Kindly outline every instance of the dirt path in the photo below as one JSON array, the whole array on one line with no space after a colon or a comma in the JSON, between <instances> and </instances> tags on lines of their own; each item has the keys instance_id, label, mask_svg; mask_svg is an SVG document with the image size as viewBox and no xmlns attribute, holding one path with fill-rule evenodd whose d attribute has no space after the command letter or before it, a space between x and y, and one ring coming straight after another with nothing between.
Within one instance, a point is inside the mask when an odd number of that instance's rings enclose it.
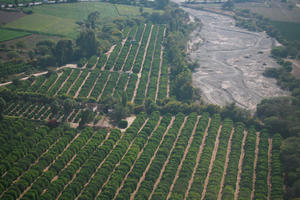
<instances>
[{"instance_id":1,"label":"dirt path","mask_svg":"<svg viewBox=\"0 0 300 200\"><path fill-rule=\"evenodd\" d=\"M34 163L30 164L30 165L27 170L23 172L20 176L18 176L16 180L14 180L10 186L0 195L0 200L4 194L16 183L23 177L23 175L31 169L31 167L37 164L41 158L42 157L46 154L49 150L50 149L58 142L60 141L61 137L59 137L53 144L48 147L50 148L46 148L48 149L40 155L35 161Z\"/></svg>"},{"instance_id":2,"label":"dirt path","mask_svg":"<svg viewBox=\"0 0 300 200\"><path fill-rule=\"evenodd\" d=\"M132 73L133 68L138 54L141 46L144 35L146 28L146 26L148 25L144 24L144 28L139 42L139 46L138 47L132 63L132 65L129 71L130 72Z\"/></svg>"},{"instance_id":3,"label":"dirt path","mask_svg":"<svg viewBox=\"0 0 300 200\"><path fill-rule=\"evenodd\" d=\"M105 82L101 92L97 98L97 100L98 102L101 98L105 89L107 84L110 79L111 75L111 74L110 72L107 78L106 82Z\"/></svg>"},{"instance_id":4,"label":"dirt path","mask_svg":"<svg viewBox=\"0 0 300 200\"><path fill-rule=\"evenodd\" d=\"M72 179L65 185L63 189L58 195L56 198L56 200L58 200L62 194L65 189L72 183L77 176L77 174L81 171L82 167L83 166L84 166L89 159L91 155L93 155L95 151L99 148L108 140L110 133L109 131L105 138L101 143L101 144L98 145L97 149L94 150L86 160L80 167L73 175ZM110 152L114 149L119 142L121 138L120 136L120 138L114 145ZM108 156L110 153L107 155Z\"/></svg>"},{"instance_id":5,"label":"dirt path","mask_svg":"<svg viewBox=\"0 0 300 200\"><path fill-rule=\"evenodd\" d=\"M173 116L170 122L170 123L167 128L163 135L161 140L149 162L144 172L143 173L142 177L140 178L135 190L131 195L130 200L134 200L134 198L141 185L142 182L144 181L146 174L148 171L153 161L154 160L159 149L164 140L165 137L169 130L172 126L175 119L175 117Z\"/></svg>"},{"instance_id":6,"label":"dirt path","mask_svg":"<svg viewBox=\"0 0 300 200\"><path fill-rule=\"evenodd\" d=\"M150 33L148 37L147 43L145 49L142 62L141 65L140 70L138 74L138 78L136 84L133 96L131 100L132 103L134 103L134 100L136 96L138 87L140 82L141 75L143 68L145 60L148 50L149 44L150 44L150 40L152 35L153 25L151 25L151 28Z\"/></svg>"},{"instance_id":7,"label":"dirt path","mask_svg":"<svg viewBox=\"0 0 300 200\"><path fill-rule=\"evenodd\" d=\"M68 122L70 117L71 117L75 110L73 109L72 111L66 119L66 122Z\"/></svg>"},{"instance_id":8,"label":"dirt path","mask_svg":"<svg viewBox=\"0 0 300 200\"><path fill-rule=\"evenodd\" d=\"M47 92L51 91L51 90L56 83L62 75L64 73L62 72L60 73L58 73L58 75L56 79L52 85L48 88Z\"/></svg>"},{"instance_id":9,"label":"dirt path","mask_svg":"<svg viewBox=\"0 0 300 200\"><path fill-rule=\"evenodd\" d=\"M272 176L272 166L271 168L272 164L272 138L268 138L269 145L268 148L268 176L267 180L268 184L268 194L267 199L270 200L271 198L272 181L271 183Z\"/></svg>"},{"instance_id":10,"label":"dirt path","mask_svg":"<svg viewBox=\"0 0 300 200\"><path fill-rule=\"evenodd\" d=\"M66 146L60 154L56 156L56 157L43 171L30 185L30 186L27 187L21 194L17 199L18 200L22 199L25 194L31 189L33 185L43 174L47 172L50 167L57 161L70 146L81 134L81 132L77 134Z\"/></svg>"},{"instance_id":11,"label":"dirt path","mask_svg":"<svg viewBox=\"0 0 300 200\"><path fill-rule=\"evenodd\" d=\"M167 98L171 97L170 96L170 76L171 68L169 65L168 70L168 77L167 90Z\"/></svg>"},{"instance_id":12,"label":"dirt path","mask_svg":"<svg viewBox=\"0 0 300 200\"><path fill-rule=\"evenodd\" d=\"M74 81L68 89L66 93L66 94L70 94L69 93L71 89L78 80L81 75L83 72L82 70L81 70L78 75Z\"/></svg>"},{"instance_id":13,"label":"dirt path","mask_svg":"<svg viewBox=\"0 0 300 200\"><path fill-rule=\"evenodd\" d=\"M190 148L195 135L196 131L200 118L200 116L197 116L197 120L192 131L191 137L189 139L187 147L185 149L184 154L177 169L176 174L170 187L169 192L167 198L167 200L170 199L171 196L176 182L179 177L179 174L182 168L183 163L185 160Z\"/></svg>"},{"instance_id":14,"label":"dirt path","mask_svg":"<svg viewBox=\"0 0 300 200\"><path fill-rule=\"evenodd\" d=\"M258 157L259 149L260 136L260 132L257 132L256 142L255 155L254 161L253 174L252 185L251 200L255 199L254 198L255 190L256 174L256 169Z\"/></svg>"},{"instance_id":15,"label":"dirt path","mask_svg":"<svg viewBox=\"0 0 300 200\"><path fill-rule=\"evenodd\" d=\"M117 86L118 86L119 81L121 77L121 73L119 73L118 76L115 87L113 89L111 95L113 97Z\"/></svg>"},{"instance_id":16,"label":"dirt path","mask_svg":"<svg viewBox=\"0 0 300 200\"><path fill-rule=\"evenodd\" d=\"M52 108L50 107L48 107L44 112L44 113L40 115L39 120L42 120L43 116Z\"/></svg>"},{"instance_id":17,"label":"dirt path","mask_svg":"<svg viewBox=\"0 0 300 200\"><path fill-rule=\"evenodd\" d=\"M163 61L163 55L164 47L161 43L160 61L159 70L157 82L155 97L155 100L154 101L156 102L158 97L159 87L160 83L161 73ZM167 28L164 28L163 39L162 43L163 43L165 39L166 29Z\"/></svg>"},{"instance_id":18,"label":"dirt path","mask_svg":"<svg viewBox=\"0 0 300 200\"><path fill-rule=\"evenodd\" d=\"M84 185L84 189L89 184L94 177L95 175L105 162L106 160L109 156L105 156L107 157L100 163L95 171L89 179L87 183ZM123 160L125 156L128 152L133 144L136 138L136 136L130 143L124 154L117 164L115 166L113 172L116 168L116 167L120 165L121 160ZM96 199L101 194L103 186L105 186L108 182L109 179L112 174L112 172L110 175L102 186L99 190L95 198ZM149 119L147 118L144 123L139 130L138 129L137 135L141 132L147 123ZM83 191L82 189L79 194L75 199L76 200L80 197ZM113 150L113 149L109 152L111 153Z\"/></svg>"},{"instance_id":19,"label":"dirt path","mask_svg":"<svg viewBox=\"0 0 300 200\"><path fill-rule=\"evenodd\" d=\"M90 70L82 83L76 92L74 98L77 98L84 84L85 84L91 73Z\"/></svg>"},{"instance_id":20,"label":"dirt path","mask_svg":"<svg viewBox=\"0 0 300 200\"><path fill-rule=\"evenodd\" d=\"M218 150L219 143L221 130L222 130L222 123L220 126L216 137L215 144L211 159L208 171L207 176L205 180L203 189L201 197L201 200L205 200L204 199L206 192L207 186L209 181L210 175L211 174L214 162L215 161Z\"/></svg>"},{"instance_id":21,"label":"dirt path","mask_svg":"<svg viewBox=\"0 0 300 200\"><path fill-rule=\"evenodd\" d=\"M144 151L145 147L148 145L149 141L149 140L153 135L155 131L156 131L160 124L162 119L162 118L161 116L157 124L151 133L148 137L146 143L145 143L140 151L137 156L133 164L132 164L130 169L123 179L121 184L117 190L114 196L113 200L115 200L118 195L120 191L123 187L125 182L127 179L127 178L132 171L135 166L135 165L137 161L140 157Z\"/></svg>"},{"instance_id":22,"label":"dirt path","mask_svg":"<svg viewBox=\"0 0 300 200\"><path fill-rule=\"evenodd\" d=\"M69 75L64 81L58 89L54 95L54 97L55 97L65 84L69 79L74 71L73 69L72 71Z\"/></svg>"},{"instance_id":23,"label":"dirt path","mask_svg":"<svg viewBox=\"0 0 300 200\"><path fill-rule=\"evenodd\" d=\"M169 160L174 149L179 138L181 134L185 124L187 120L187 115L184 119L184 120L179 130L176 138L172 146L168 156L160 172L160 174L153 187L151 194L149 196L148 200L150 200L152 197L161 179L166 167L169 162Z\"/></svg>"},{"instance_id":24,"label":"dirt path","mask_svg":"<svg viewBox=\"0 0 300 200\"><path fill-rule=\"evenodd\" d=\"M81 112L80 108L77 113L75 115L72 121L72 123L75 123L76 118L79 114Z\"/></svg>"},{"instance_id":25,"label":"dirt path","mask_svg":"<svg viewBox=\"0 0 300 200\"><path fill-rule=\"evenodd\" d=\"M107 63L111 54L116 46L117 45L113 45L113 47L112 45L109 51L105 53L106 57L106 60L104 64L101 69L101 71L104 71Z\"/></svg>"},{"instance_id":26,"label":"dirt path","mask_svg":"<svg viewBox=\"0 0 300 200\"><path fill-rule=\"evenodd\" d=\"M159 32L159 28L158 28L156 33L155 33L156 35L154 43L154 47L153 49L151 61L150 65L150 69L148 73L148 79L147 81L145 90L144 95L144 100L143 102L144 104L147 97L148 89L151 79L150 81L151 77L153 64L155 53L156 48L157 44L157 40Z\"/></svg>"},{"instance_id":27,"label":"dirt path","mask_svg":"<svg viewBox=\"0 0 300 200\"><path fill-rule=\"evenodd\" d=\"M98 81L102 74L101 72L96 79L91 89L90 90L88 95L87 98L89 98L92 93L92 92L94 89Z\"/></svg>"},{"instance_id":28,"label":"dirt path","mask_svg":"<svg viewBox=\"0 0 300 200\"><path fill-rule=\"evenodd\" d=\"M112 72L113 72L116 64L123 49L126 42L128 38L129 32L128 33L125 39L122 40L121 44L122 44L120 49L116 57L113 65L111 69L109 70Z\"/></svg>"},{"instance_id":29,"label":"dirt path","mask_svg":"<svg viewBox=\"0 0 300 200\"><path fill-rule=\"evenodd\" d=\"M197 156L196 161L196 165L194 166L191 178L189 181L188 187L185 193L184 200L186 200L188 196L190 190L195 177L196 172L199 164L203 149L205 145L206 138L208 134L208 130L210 126L211 122L211 118L209 118L209 120L203 136L202 140Z\"/></svg>"},{"instance_id":30,"label":"dirt path","mask_svg":"<svg viewBox=\"0 0 300 200\"><path fill-rule=\"evenodd\" d=\"M243 161L245 154L245 144L248 133L247 131L244 131L244 136L242 142L241 151L238 167L238 171L236 185L236 189L234 195L234 200L238 200L238 197L240 188L240 184L242 171Z\"/></svg>"},{"instance_id":31,"label":"dirt path","mask_svg":"<svg viewBox=\"0 0 300 200\"><path fill-rule=\"evenodd\" d=\"M224 184L225 179L227 171L229 160L229 158L231 151L232 138L234 133L234 127L231 132L230 137L228 141L227 150L225 161L224 167L223 174L220 185L220 188L218 196L218 200L221 200L222 196L222 195Z\"/></svg>"},{"instance_id":32,"label":"dirt path","mask_svg":"<svg viewBox=\"0 0 300 200\"><path fill-rule=\"evenodd\" d=\"M96 67L98 63L100 57L97 57L96 63L92 66L91 70L94 70Z\"/></svg>"}]
</instances>

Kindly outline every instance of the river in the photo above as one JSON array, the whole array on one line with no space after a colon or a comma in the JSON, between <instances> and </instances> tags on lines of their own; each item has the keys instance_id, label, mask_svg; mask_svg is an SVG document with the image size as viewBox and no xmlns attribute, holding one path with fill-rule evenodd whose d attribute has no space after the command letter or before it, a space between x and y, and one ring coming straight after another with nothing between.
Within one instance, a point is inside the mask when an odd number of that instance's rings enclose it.
<instances>
[{"instance_id":1,"label":"river","mask_svg":"<svg viewBox=\"0 0 300 200\"><path fill-rule=\"evenodd\" d=\"M264 77L263 73L267 67L280 67L270 56L270 53L274 39L268 37L266 33L262 32L252 32L236 27L234 19L230 17L208 12L184 8L190 15L200 19L203 25L194 31L190 36L190 40L188 46L188 56L193 61L197 60L199 65L193 74L193 85L201 89L202 93L202 97L204 101L222 106L234 102L239 106L248 110L255 111L257 105L263 98L286 95L287 93L279 88L276 84L276 80ZM176 2L180 2L180 0L173 0Z\"/></svg>"}]
</instances>

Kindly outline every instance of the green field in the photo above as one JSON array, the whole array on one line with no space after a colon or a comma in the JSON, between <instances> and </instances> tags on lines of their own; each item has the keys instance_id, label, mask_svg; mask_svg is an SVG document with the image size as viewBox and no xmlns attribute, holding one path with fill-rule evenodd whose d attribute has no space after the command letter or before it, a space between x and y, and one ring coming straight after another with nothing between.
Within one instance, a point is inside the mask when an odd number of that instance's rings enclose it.
<instances>
[{"instance_id":1,"label":"green field","mask_svg":"<svg viewBox=\"0 0 300 200\"><path fill-rule=\"evenodd\" d=\"M30 33L24 32L15 31L3 29L0 29L0 42L5 41L11 40L17 38L23 37L29 35L30 35Z\"/></svg>"},{"instance_id":2,"label":"green field","mask_svg":"<svg viewBox=\"0 0 300 200\"><path fill-rule=\"evenodd\" d=\"M79 25L76 24L76 22L85 20L90 13L97 11L100 13L100 21L108 21L120 17L120 15L123 17L131 17L135 16L140 15L139 7L130 6L122 5L116 5L107 3L97 2L82 2L78 3L72 3L49 5L38 6L31 8L27 8L24 10L32 10L33 14L23 17L5 25L4 27L27 31L37 33L54 34L64 36L69 38L73 38L77 37ZM153 12L153 9L146 8L143 12Z\"/></svg>"},{"instance_id":3,"label":"green field","mask_svg":"<svg viewBox=\"0 0 300 200\"><path fill-rule=\"evenodd\" d=\"M273 25L279 30L283 37L287 39L287 40L291 40L291 41L295 40L300 41L300 23L286 22L272 22Z\"/></svg>"}]
</instances>

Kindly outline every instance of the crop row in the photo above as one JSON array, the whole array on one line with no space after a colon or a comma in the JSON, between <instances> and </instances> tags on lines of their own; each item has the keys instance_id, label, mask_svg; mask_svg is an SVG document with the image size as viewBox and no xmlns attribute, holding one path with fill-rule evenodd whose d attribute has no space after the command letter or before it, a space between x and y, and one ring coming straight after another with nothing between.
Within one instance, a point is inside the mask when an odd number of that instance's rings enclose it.
<instances>
[{"instance_id":1,"label":"crop row","mask_svg":"<svg viewBox=\"0 0 300 200\"><path fill-rule=\"evenodd\" d=\"M211 124L209 128L207 137L205 143L205 147L204 147L198 167L194 176L194 180L192 184L188 195L188 199L200 199L203 189L204 186L204 182L207 176L211 159L213 151L215 144L216 137L219 129L220 123L220 115L216 114L213 118Z\"/></svg>"},{"instance_id":2,"label":"crop row","mask_svg":"<svg viewBox=\"0 0 300 200\"><path fill-rule=\"evenodd\" d=\"M263 130L261 133L260 137L259 150L257 163L256 170L256 174L255 191L254 198L256 199L260 199L262 200L267 199L268 193L268 184L267 180L268 174L268 133Z\"/></svg>"},{"instance_id":3,"label":"crop row","mask_svg":"<svg viewBox=\"0 0 300 200\"><path fill-rule=\"evenodd\" d=\"M89 72L88 70L84 70L81 74L80 76L71 89L70 88L69 95L71 96L75 96L76 93L82 84Z\"/></svg>"},{"instance_id":4,"label":"crop row","mask_svg":"<svg viewBox=\"0 0 300 200\"><path fill-rule=\"evenodd\" d=\"M71 86L74 81L75 81L78 76L80 72L80 69L74 69L72 73L67 81L63 86L58 93L58 95L62 95L66 94L68 90Z\"/></svg>"},{"instance_id":5,"label":"crop row","mask_svg":"<svg viewBox=\"0 0 300 200\"><path fill-rule=\"evenodd\" d=\"M95 56L91 56L88 61L88 63L86 67L88 68L92 68L93 66L97 64L97 56L93 55Z\"/></svg>"},{"instance_id":6,"label":"crop row","mask_svg":"<svg viewBox=\"0 0 300 200\"><path fill-rule=\"evenodd\" d=\"M63 73L51 88L47 94L50 96L54 96L63 83L68 77L71 74L72 70L73 69L68 68L64 70Z\"/></svg>"},{"instance_id":7,"label":"crop row","mask_svg":"<svg viewBox=\"0 0 300 200\"><path fill-rule=\"evenodd\" d=\"M87 97L95 82L100 73L100 70L96 69L94 70L93 70L83 86L82 87L79 93L79 97Z\"/></svg>"},{"instance_id":8,"label":"crop row","mask_svg":"<svg viewBox=\"0 0 300 200\"><path fill-rule=\"evenodd\" d=\"M49 89L53 84L56 80L58 76L58 74L56 73L52 73L45 83L37 90L39 94L40 93L44 93L43 94L47 93L47 92Z\"/></svg>"},{"instance_id":9,"label":"crop row","mask_svg":"<svg viewBox=\"0 0 300 200\"><path fill-rule=\"evenodd\" d=\"M232 130L233 124L232 120L228 119L225 119L220 136L219 141L218 149L215 160L214 159L213 167L211 173L209 177L209 180L204 198L205 199L217 199L218 197L218 192L220 189L220 184L223 174L224 170L225 162L228 146L228 141L230 137ZM242 132L237 132L234 134L243 134L243 129ZM231 168L228 169L231 170ZM239 150L241 149L240 147ZM226 178L228 177L227 175Z\"/></svg>"},{"instance_id":10,"label":"crop row","mask_svg":"<svg viewBox=\"0 0 300 200\"><path fill-rule=\"evenodd\" d=\"M124 135L114 147L110 146L100 150L102 151L97 151L96 155L92 156L85 164L70 185L66 188L62 194L59 199L75 199L81 193L84 188L84 191L88 190L88 194L95 196L105 180L102 179L108 175L111 170L111 167L115 166L115 165L123 155L131 142L137 135L140 128L144 124L145 120L145 114L140 114L136 119L130 128L127 129ZM107 170L104 174L103 170Z\"/></svg>"},{"instance_id":11,"label":"crop row","mask_svg":"<svg viewBox=\"0 0 300 200\"><path fill-rule=\"evenodd\" d=\"M283 184L282 171L280 157L280 148L282 140L280 134L276 134L273 136L272 143L272 174L271 183L272 187L271 192L271 199L274 200L279 200L284 199L283 196Z\"/></svg>"},{"instance_id":12,"label":"crop row","mask_svg":"<svg viewBox=\"0 0 300 200\"><path fill-rule=\"evenodd\" d=\"M167 92L168 78L169 74L168 76L168 62L167 58L168 59L166 54L165 51L163 54L163 58L161 70L161 74L159 82L158 99L163 99L167 97Z\"/></svg>"}]
</instances>

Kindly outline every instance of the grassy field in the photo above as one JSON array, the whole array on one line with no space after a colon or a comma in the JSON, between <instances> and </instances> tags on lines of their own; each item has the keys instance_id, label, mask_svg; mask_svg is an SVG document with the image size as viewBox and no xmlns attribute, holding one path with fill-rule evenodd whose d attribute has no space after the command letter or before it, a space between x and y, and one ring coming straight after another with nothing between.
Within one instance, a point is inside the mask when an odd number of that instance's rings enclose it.
<instances>
[{"instance_id":1,"label":"grassy field","mask_svg":"<svg viewBox=\"0 0 300 200\"><path fill-rule=\"evenodd\" d=\"M107 3L99 2L82 2L78 3L73 3L59 4L38 6L31 8L27 8L24 10L32 10L33 14L25 16L7 24L3 27L10 28L14 28L14 29L30 31L36 33L55 34L63 36L74 39L77 35L79 26L75 22L85 20L90 13L96 11L100 12L100 21L108 21L120 17L132 17L140 15L139 7L130 6L122 5L116 5ZM152 13L154 10L145 7L144 12Z\"/></svg>"},{"instance_id":2,"label":"grassy field","mask_svg":"<svg viewBox=\"0 0 300 200\"><path fill-rule=\"evenodd\" d=\"M3 29L0 29L0 42L6 41L22 37L29 35L30 35L30 33L24 32L15 31Z\"/></svg>"},{"instance_id":3,"label":"grassy field","mask_svg":"<svg viewBox=\"0 0 300 200\"><path fill-rule=\"evenodd\" d=\"M286 39L291 40L295 40L300 41L300 23L288 22L272 22L272 23L280 32Z\"/></svg>"}]
</instances>

